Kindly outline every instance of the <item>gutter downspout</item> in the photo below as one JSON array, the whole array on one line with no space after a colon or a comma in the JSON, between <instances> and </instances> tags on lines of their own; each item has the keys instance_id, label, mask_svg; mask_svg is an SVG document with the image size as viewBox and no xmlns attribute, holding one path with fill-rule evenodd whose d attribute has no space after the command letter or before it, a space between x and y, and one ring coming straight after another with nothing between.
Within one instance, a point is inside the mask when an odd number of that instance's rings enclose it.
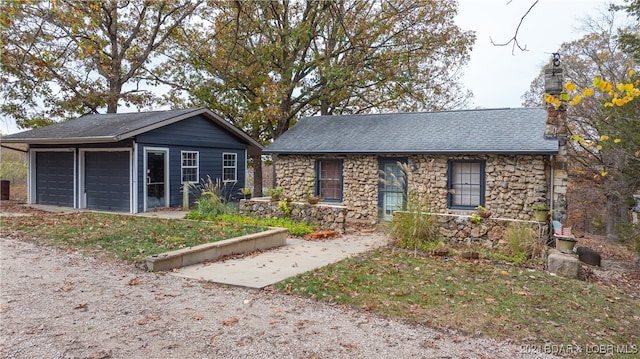
<instances>
[{"instance_id":1,"label":"gutter downspout","mask_svg":"<svg viewBox=\"0 0 640 359\"><path fill-rule=\"evenodd\" d=\"M132 150L130 156L130 173L131 177L130 198L130 213L135 214L139 212L138 209L138 153L137 144L134 138L132 142Z\"/></svg>"},{"instance_id":2,"label":"gutter downspout","mask_svg":"<svg viewBox=\"0 0 640 359\"><path fill-rule=\"evenodd\" d=\"M555 196L554 189L554 175L555 177L554 170L554 155L550 155L550 187L549 191L550 195L550 207L553 211L554 209L554 194ZM553 217L553 213L552 211L552 215Z\"/></svg>"},{"instance_id":3,"label":"gutter downspout","mask_svg":"<svg viewBox=\"0 0 640 359\"><path fill-rule=\"evenodd\" d=\"M32 195L32 191L34 190L34 185L32 182L35 177L34 170L35 172L35 155L31 150L30 143L27 146L27 204L35 204L35 195Z\"/></svg>"}]
</instances>

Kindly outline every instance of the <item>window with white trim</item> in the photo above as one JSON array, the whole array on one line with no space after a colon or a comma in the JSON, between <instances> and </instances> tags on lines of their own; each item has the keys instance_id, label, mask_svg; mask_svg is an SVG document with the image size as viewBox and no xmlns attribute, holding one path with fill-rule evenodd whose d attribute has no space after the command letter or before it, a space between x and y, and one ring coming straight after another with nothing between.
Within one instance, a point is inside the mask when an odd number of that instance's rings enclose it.
<instances>
[{"instance_id":1,"label":"window with white trim","mask_svg":"<svg viewBox=\"0 0 640 359\"><path fill-rule=\"evenodd\" d=\"M223 153L223 182L237 182L237 153Z\"/></svg>"},{"instance_id":2,"label":"window with white trim","mask_svg":"<svg viewBox=\"0 0 640 359\"><path fill-rule=\"evenodd\" d=\"M199 151L181 151L181 173L182 183L197 183L199 176Z\"/></svg>"}]
</instances>

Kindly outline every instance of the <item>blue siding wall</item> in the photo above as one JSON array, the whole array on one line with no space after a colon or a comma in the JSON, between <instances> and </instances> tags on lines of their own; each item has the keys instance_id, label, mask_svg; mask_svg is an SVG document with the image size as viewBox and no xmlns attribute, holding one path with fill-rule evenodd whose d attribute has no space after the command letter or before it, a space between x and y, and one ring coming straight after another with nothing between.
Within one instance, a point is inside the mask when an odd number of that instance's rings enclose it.
<instances>
[{"instance_id":1,"label":"blue siding wall","mask_svg":"<svg viewBox=\"0 0 640 359\"><path fill-rule=\"evenodd\" d=\"M186 145L194 147L208 147L238 149L244 149L248 146L239 139L203 116L196 116L140 135L135 139L139 143L143 143L151 145Z\"/></svg>"},{"instance_id":2,"label":"blue siding wall","mask_svg":"<svg viewBox=\"0 0 640 359\"><path fill-rule=\"evenodd\" d=\"M201 180L206 180L209 175L214 182L218 179L222 180L222 161L223 153L237 153L237 183L227 185L229 194L239 198L239 189L244 187L246 175L245 150L248 145L207 119L200 116L195 117L142 134L136 138L137 146L138 198L138 211L144 211L145 176L144 171L144 147L168 148L169 152L169 164L170 190L169 205L173 207L182 206L181 177L181 151L199 151L199 176ZM191 204L196 198L190 196Z\"/></svg>"}]
</instances>

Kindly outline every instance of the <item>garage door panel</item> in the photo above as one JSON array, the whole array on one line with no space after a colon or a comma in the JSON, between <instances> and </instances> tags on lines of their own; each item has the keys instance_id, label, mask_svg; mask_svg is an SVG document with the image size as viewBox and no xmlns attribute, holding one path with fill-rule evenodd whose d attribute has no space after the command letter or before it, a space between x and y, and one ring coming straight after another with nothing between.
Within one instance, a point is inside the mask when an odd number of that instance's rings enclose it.
<instances>
[{"instance_id":1,"label":"garage door panel","mask_svg":"<svg viewBox=\"0 0 640 359\"><path fill-rule=\"evenodd\" d=\"M72 207L74 206L74 155L72 152L35 152L36 168L35 184L36 192L36 204L54 205Z\"/></svg>"},{"instance_id":2,"label":"garage door panel","mask_svg":"<svg viewBox=\"0 0 640 359\"><path fill-rule=\"evenodd\" d=\"M90 209L94 209L112 211L129 211L130 207L130 179L129 152L85 152L85 184L86 206Z\"/></svg>"}]
</instances>

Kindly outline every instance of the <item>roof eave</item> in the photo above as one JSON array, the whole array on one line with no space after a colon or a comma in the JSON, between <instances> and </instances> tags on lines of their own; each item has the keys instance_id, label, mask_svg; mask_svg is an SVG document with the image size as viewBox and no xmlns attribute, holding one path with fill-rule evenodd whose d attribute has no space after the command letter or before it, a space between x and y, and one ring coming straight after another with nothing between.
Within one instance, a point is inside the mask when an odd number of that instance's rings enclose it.
<instances>
[{"instance_id":1,"label":"roof eave","mask_svg":"<svg viewBox=\"0 0 640 359\"><path fill-rule=\"evenodd\" d=\"M2 138L2 142L7 143L14 143L37 144L48 144L52 145L65 144L74 144L97 143L104 143L117 142L119 141L118 137L114 136L101 136L97 137L89 137L67 138Z\"/></svg>"},{"instance_id":2,"label":"roof eave","mask_svg":"<svg viewBox=\"0 0 640 359\"><path fill-rule=\"evenodd\" d=\"M263 154L286 155L424 155L479 155L484 154L507 155L553 155L558 154L558 150L523 150L505 151L501 150L487 151L415 151L291 151L269 150L264 150Z\"/></svg>"}]
</instances>

